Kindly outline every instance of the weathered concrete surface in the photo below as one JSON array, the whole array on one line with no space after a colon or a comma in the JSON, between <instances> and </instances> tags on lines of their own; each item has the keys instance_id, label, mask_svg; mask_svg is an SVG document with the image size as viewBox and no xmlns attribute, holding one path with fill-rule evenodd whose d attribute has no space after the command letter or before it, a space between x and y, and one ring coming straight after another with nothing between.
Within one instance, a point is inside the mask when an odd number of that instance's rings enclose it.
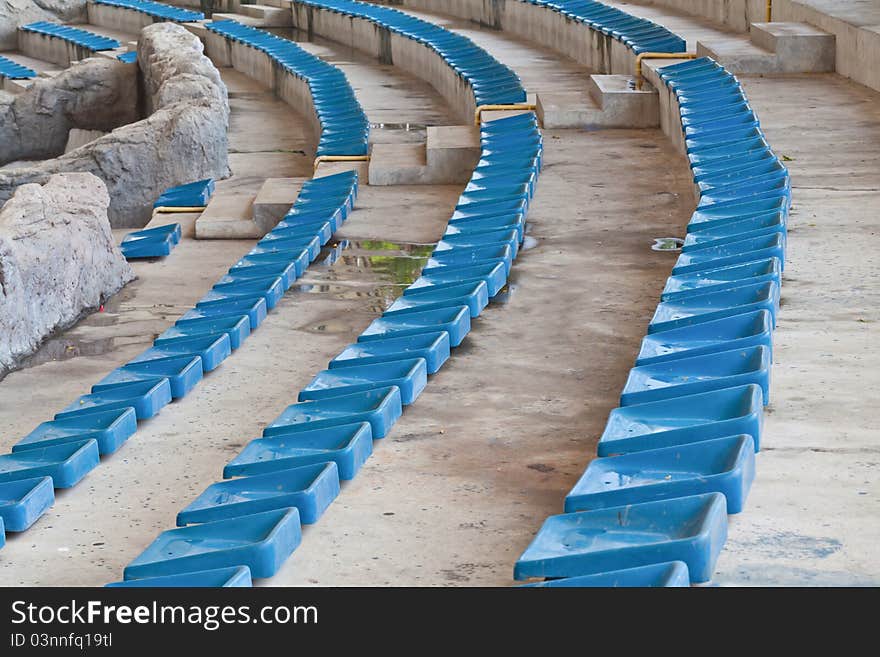
<instances>
[{"instance_id":1,"label":"weathered concrete surface","mask_svg":"<svg viewBox=\"0 0 880 657\"><path fill-rule=\"evenodd\" d=\"M738 32L748 32L752 23L766 20L767 0L640 0L637 4L653 5L661 9L674 11L706 19ZM631 0L625 4L633 5ZM776 0L777 6L781 0Z\"/></svg>"},{"instance_id":2,"label":"weathered concrete surface","mask_svg":"<svg viewBox=\"0 0 880 657\"><path fill-rule=\"evenodd\" d=\"M86 0L4 0L0 7L0 51L7 50L14 50L17 46L17 30L18 26L41 20L47 20L55 22L66 22L86 19Z\"/></svg>"},{"instance_id":3,"label":"weathered concrete surface","mask_svg":"<svg viewBox=\"0 0 880 657\"><path fill-rule=\"evenodd\" d=\"M107 217L109 197L102 181L88 173L71 173L52 176L45 185L22 185L0 211L0 378L26 356L30 355L47 336L72 325L87 311L95 309L132 279L134 274L115 243Z\"/></svg>"},{"instance_id":4,"label":"weathered concrete surface","mask_svg":"<svg viewBox=\"0 0 880 657\"><path fill-rule=\"evenodd\" d=\"M319 524L307 529L305 541L271 584L372 585L502 585L510 583L513 563L547 515L560 512L563 497L592 457L608 411L613 407L674 256L649 250L654 237L677 234L690 200L686 170L667 166L675 154L658 131L607 131L595 132L545 131L545 166L529 216L531 248L519 257L513 269L511 294L506 304L494 304L475 323L475 329L387 438L376 443L376 451L359 476L349 484ZM636 157L659 174L651 177L630 177L628 168ZM584 151L601 160L603 167L583 166Z\"/></svg>"},{"instance_id":5,"label":"weathered concrete surface","mask_svg":"<svg viewBox=\"0 0 880 657\"><path fill-rule=\"evenodd\" d=\"M880 451L876 410L880 404L880 350L876 339L880 318L880 293L878 289L880 238L875 219L880 202L880 94L833 75L743 79L744 87L775 152L792 158L785 163L792 173L793 198L779 323L775 333L771 405L767 408L761 454L757 456L757 475L745 512L732 518L728 542L719 559L716 582L737 585L880 585L880 566L876 547L880 541Z\"/></svg>"},{"instance_id":6,"label":"weathered concrete surface","mask_svg":"<svg viewBox=\"0 0 880 657\"><path fill-rule=\"evenodd\" d=\"M115 128L138 120L136 69L121 62L92 58L79 63L51 78L37 80L24 92L14 96L0 95L0 165L16 160L52 158L63 153L71 129L111 131Z\"/></svg>"},{"instance_id":7,"label":"weathered concrete surface","mask_svg":"<svg viewBox=\"0 0 880 657\"><path fill-rule=\"evenodd\" d=\"M187 396L144 424L121 450L107 459L79 486L59 496L52 510L23 536L10 535L0 557L0 584L98 585L121 576L122 568L162 530L174 526L174 513L219 476L222 466L295 396L295 391L368 324L401 290L419 268L430 248L418 245L438 238L461 187L434 186L373 189L365 186L342 236L353 240L334 267L316 264L244 345ZM169 259L132 265L141 277L109 301L104 313L94 314L49 342L31 361L31 367L13 373L0 384L0 450L7 450L11 444L111 370L147 347L153 338L198 300L227 268L253 245L251 241L197 241L192 239L194 215L163 215L161 221L181 221L184 237ZM262 167L261 176L290 177L286 172L304 158L290 153L288 159L265 157L256 149L273 143L258 120L260 107L275 113L278 101L244 81L234 72L222 70L231 92L232 112L230 142L234 148L252 147L239 154ZM239 184L250 186L254 171L243 173ZM426 116L413 112L412 120L422 122ZM291 133L296 134L297 124L290 119ZM115 231L117 241L125 231Z\"/></svg>"},{"instance_id":8,"label":"weathered concrete surface","mask_svg":"<svg viewBox=\"0 0 880 657\"><path fill-rule=\"evenodd\" d=\"M222 178L228 174L227 147L228 104L226 90L208 59L201 54L201 43L180 26L161 22L144 29L140 41L138 62L144 73L146 93L152 112L146 119L122 127L69 154L29 167L0 172L0 199L8 198L16 186L28 182L44 182L51 174L66 171L88 171L103 179L111 196L110 219L114 227L143 226L149 219L153 201L168 187L207 177Z\"/></svg>"},{"instance_id":9,"label":"weathered concrete surface","mask_svg":"<svg viewBox=\"0 0 880 657\"><path fill-rule=\"evenodd\" d=\"M880 32L880 5L874 0L774 0L772 17L773 21L805 22L836 36L835 71L875 90L880 90ZM701 16L692 16L672 8L648 6L630 1L602 0L606 4L618 7L634 15L649 18L687 39L689 51L695 51L697 39L728 51L732 49L749 50L748 35L731 33L731 28L740 31L742 22L736 21L722 25L703 17L712 13L698 12ZM749 11L748 23L764 21L767 13L758 11L760 17L754 18L755 12ZM653 4L664 4L685 2L689 0L660 0ZM707 0L711 6L714 0Z\"/></svg>"}]
</instances>

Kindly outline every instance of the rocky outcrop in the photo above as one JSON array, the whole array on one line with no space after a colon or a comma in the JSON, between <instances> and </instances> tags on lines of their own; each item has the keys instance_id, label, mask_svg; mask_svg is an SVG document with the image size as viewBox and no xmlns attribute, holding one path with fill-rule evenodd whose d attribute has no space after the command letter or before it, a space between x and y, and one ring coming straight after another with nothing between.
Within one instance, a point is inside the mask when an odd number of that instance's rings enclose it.
<instances>
[{"instance_id":1,"label":"rocky outcrop","mask_svg":"<svg viewBox=\"0 0 880 657\"><path fill-rule=\"evenodd\" d=\"M109 197L104 182L89 173L67 173L51 176L45 185L30 184L19 187L12 198L0 210L0 377L27 355L31 354L47 336L74 323L87 312L98 307L135 276L114 241L107 215Z\"/></svg>"},{"instance_id":2,"label":"rocky outcrop","mask_svg":"<svg viewBox=\"0 0 880 657\"><path fill-rule=\"evenodd\" d=\"M139 41L138 62L143 74L145 104L152 112L146 119L115 129L110 133L64 155L32 166L0 171L0 201L9 198L17 185L30 182L44 183L52 174L64 171L87 171L105 181L111 199L109 218L114 227L142 227L150 218L152 204L161 192L170 187L208 177L223 178L229 174L227 155L227 131L229 114L227 92L217 70L204 54L201 42L184 28L173 23L158 23L144 28Z\"/></svg>"},{"instance_id":3,"label":"rocky outcrop","mask_svg":"<svg viewBox=\"0 0 880 657\"><path fill-rule=\"evenodd\" d=\"M139 120L137 77L135 67L105 58L90 58L72 66L52 78L36 80L32 86L19 95L0 94L0 165L17 160L31 160L51 158L63 153L71 129L110 131L117 127Z\"/></svg>"},{"instance_id":4,"label":"rocky outcrop","mask_svg":"<svg viewBox=\"0 0 880 657\"><path fill-rule=\"evenodd\" d=\"M42 20L69 22L86 19L86 0L0 0L0 51L17 49L17 26Z\"/></svg>"}]
</instances>

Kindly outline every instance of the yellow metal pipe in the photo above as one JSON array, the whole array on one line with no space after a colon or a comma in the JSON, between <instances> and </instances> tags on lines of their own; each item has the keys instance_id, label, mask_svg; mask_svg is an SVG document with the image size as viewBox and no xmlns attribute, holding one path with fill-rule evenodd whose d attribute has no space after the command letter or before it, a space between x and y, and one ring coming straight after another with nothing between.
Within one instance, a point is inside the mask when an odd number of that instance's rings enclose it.
<instances>
[{"instance_id":1,"label":"yellow metal pipe","mask_svg":"<svg viewBox=\"0 0 880 657\"><path fill-rule=\"evenodd\" d=\"M204 211L207 206L191 206L185 207L165 206L154 207L154 211L158 213L195 213Z\"/></svg>"},{"instance_id":2,"label":"yellow metal pipe","mask_svg":"<svg viewBox=\"0 0 880 657\"><path fill-rule=\"evenodd\" d=\"M533 103L516 103L514 104L490 104L478 106L475 112L475 125L479 127L481 120L481 115L483 111L506 111L510 110L514 111L518 110L531 111L535 111L537 106Z\"/></svg>"},{"instance_id":3,"label":"yellow metal pipe","mask_svg":"<svg viewBox=\"0 0 880 657\"><path fill-rule=\"evenodd\" d=\"M772 21L772 0L767 0L766 11L766 22L769 22L768 23Z\"/></svg>"},{"instance_id":4,"label":"yellow metal pipe","mask_svg":"<svg viewBox=\"0 0 880 657\"><path fill-rule=\"evenodd\" d=\"M635 68L636 84L636 89L641 89L643 81L642 68L642 61L645 59L693 59L697 58L696 53L676 53L654 52L639 53L636 58Z\"/></svg>"},{"instance_id":5,"label":"yellow metal pipe","mask_svg":"<svg viewBox=\"0 0 880 657\"><path fill-rule=\"evenodd\" d=\"M322 155L315 158L312 169L316 171L321 162L336 162L359 161L370 161L370 155Z\"/></svg>"}]
</instances>

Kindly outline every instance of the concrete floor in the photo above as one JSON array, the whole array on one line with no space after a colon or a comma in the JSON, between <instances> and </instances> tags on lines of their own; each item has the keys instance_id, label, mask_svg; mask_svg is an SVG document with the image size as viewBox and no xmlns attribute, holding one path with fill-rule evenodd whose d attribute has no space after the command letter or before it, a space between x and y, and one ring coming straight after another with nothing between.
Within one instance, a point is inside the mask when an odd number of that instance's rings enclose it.
<instances>
[{"instance_id":1,"label":"concrete floor","mask_svg":"<svg viewBox=\"0 0 880 657\"><path fill-rule=\"evenodd\" d=\"M358 208L333 244L341 255L332 267L315 263L249 340L185 398L164 409L155 419L140 423L138 432L75 488L59 492L55 506L24 534L10 536L0 555L0 585L99 585L120 577L123 568L162 530L173 526L175 513L221 473L222 466L287 405L318 370L387 306L416 275L431 248L423 244L438 240L461 188L454 186L365 188L359 197ZM133 263L139 278L118 294L99 312L48 341L25 368L10 374L0 384L0 447L3 451L110 371L148 347L150 342L201 296L230 265L250 248L250 241L197 241L191 238L194 215L177 215L186 236L166 260ZM307 147L303 122L292 110L243 75L225 68L220 71L230 91L230 159L235 175L217 187L252 191L264 177L304 175L312 161L299 152ZM430 118L414 109L410 120L420 122ZM408 222L394 221L394 216L409 216ZM321 260L335 252L328 247Z\"/></svg>"},{"instance_id":2,"label":"concrete floor","mask_svg":"<svg viewBox=\"0 0 880 657\"><path fill-rule=\"evenodd\" d=\"M762 451L757 460L757 475L745 513L732 519L729 539L718 563L716 582L737 585L880 585L880 565L876 547L880 541L880 446L877 410L880 405L880 344L876 328L880 319L880 260L880 231L876 220L880 202L880 94L835 75L805 75L767 78L743 78L745 89L776 152L790 157L793 203L779 322L774 338L772 404L767 409Z\"/></svg>"}]
</instances>

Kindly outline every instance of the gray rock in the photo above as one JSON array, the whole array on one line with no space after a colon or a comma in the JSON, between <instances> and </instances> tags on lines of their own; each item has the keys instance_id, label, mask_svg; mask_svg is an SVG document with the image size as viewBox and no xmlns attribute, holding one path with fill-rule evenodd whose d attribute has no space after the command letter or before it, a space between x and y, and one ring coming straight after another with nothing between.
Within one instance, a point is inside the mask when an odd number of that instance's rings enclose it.
<instances>
[{"instance_id":1,"label":"gray rock","mask_svg":"<svg viewBox=\"0 0 880 657\"><path fill-rule=\"evenodd\" d=\"M71 129L110 131L139 119L137 100L137 77L135 68L118 61L102 58L90 58L72 66L51 78L36 80L32 86L24 92L16 95L4 94L0 96L0 165L17 160L30 160L54 157L63 153Z\"/></svg>"},{"instance_id":2,"label":"gray rock","mask_svg":"<svg viewBox=\"0 0 880 657\"><path fill-rule=\"evenodd\" d=\"M86 0L0 0L0 50L13 50L17 48L17 26L32 22L43 20L58 22L83 21L86 19Z\"/></svg>"},{"instance_id":3,"label":"gray rock","mask_svg":"<svg viewBox=\"0 0 880 657\"><path fill-rule=\"evenodd\" d=\"M12 198L0 210L0 377L14 367L24 357L34 352L42 341L55 331L69 327L87 312L96 308L135 277L133 272L114 241L107 216L109 198L104 182L89 173L66 173L51 176L45 185L27 184L19 187Z\"/></svg>"},{"instance_id":4,"label":"gray rock","mask_svg":"<svg viewBox=\"0 0 880 657\"><path fill-rule=\"evenodd\" d=\"M105 181L111 199L109 217L113 227L139 227L149 222L153 201L167 188L207 177L222 178L229 175L227 130L229 115L227 91L216 69L204 55L201 42L184 28L173 23L158 23L143 29L139 43L139 61L145 84L146 104L154 110L146 119L117 128L108 134L65 155L26 167L0 170L0 201L9 198L17 185L29 182L45 182L51 174L66 171L87 171Z\"/></svg>"}]
</instances>

